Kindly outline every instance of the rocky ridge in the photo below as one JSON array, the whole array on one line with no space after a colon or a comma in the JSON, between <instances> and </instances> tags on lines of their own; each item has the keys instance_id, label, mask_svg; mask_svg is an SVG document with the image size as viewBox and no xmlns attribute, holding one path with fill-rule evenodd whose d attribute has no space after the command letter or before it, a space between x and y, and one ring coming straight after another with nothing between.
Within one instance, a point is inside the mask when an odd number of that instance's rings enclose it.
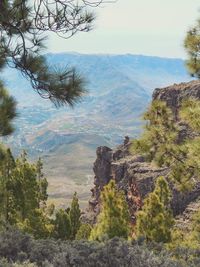
<instances>
[{"instance_id":1,"label":"rocky ridge","mask_svg":"<svg viewBox=\"0 0 200 267\"><path fill-rule=\"evenodd\" d=\"M145 161L143 157L138 155L131 155L129 151L131 143L128 137L125 137L124 143L115 149L113 150L105 146L101 147L98 147L96 152L97 156L93 169L95 174L94 181L94 187L92 190L92 196L89 202L89 209L93 216L94 220L99 211L100 203L100 193L104 185L108 184L111 178L115 180L119 188L123 189L126 195L133 223L135 220L135 212L142 207L142 201L147 194L153 190L155 181L160 176L168 177L168 174L171 168L159 168L150 163ZM155 90L153 94L153 100L160 100L165 101L172 110L174 114L175 119L179 124L178 111L182 100L192 97L200 99L200 81L193 81L188 83L175 84L165 88ZM171 183L172 195L171 207L175 216L182 214L190 204L196 201L200 196L200 182L197 182L192 192L182 193L176 190ZM184 125L182 130L185 136L188 132Z\"/></svg>"}]
</instances>

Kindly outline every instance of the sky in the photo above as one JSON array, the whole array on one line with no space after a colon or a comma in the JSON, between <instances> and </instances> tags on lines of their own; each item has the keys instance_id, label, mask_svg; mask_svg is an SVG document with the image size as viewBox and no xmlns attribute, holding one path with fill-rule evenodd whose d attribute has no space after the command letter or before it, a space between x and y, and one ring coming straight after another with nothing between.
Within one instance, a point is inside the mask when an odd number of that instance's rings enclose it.
<instances>
[{"instance_id":1,"label":"sky","mask_svg":"<svg viewBox=\"0 0 200 267\"><path fill-rule=\"evenodd\" d=\"M186 54L183 47L183 40L188 29L194 25L197 18L200 18L200 0L120 0L111 4L105 4L100 8L95 8L96 18L93 31L86 33L80 33L67 40L60 38L55 35L51 35L48 41L48 48L49 52L76 52L90 54L102 53L105 54L138 54L176 58L185 58Z\"/></svg>"}]
</instances>

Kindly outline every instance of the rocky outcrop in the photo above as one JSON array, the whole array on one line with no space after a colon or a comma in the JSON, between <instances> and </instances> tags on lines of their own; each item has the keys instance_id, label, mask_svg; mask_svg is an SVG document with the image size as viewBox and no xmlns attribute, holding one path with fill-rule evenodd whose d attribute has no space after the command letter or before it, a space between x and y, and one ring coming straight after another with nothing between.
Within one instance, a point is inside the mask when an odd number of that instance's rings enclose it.
<instances>
[{"instance_id":1,"label":"rocky outcrop","mask_svg":"<svg viewBox=\"0 0 200 267\"><path fill-rule=\"evenodd\" d=\"M120 151L118 149L112 150L106 147L101 147L97 149L97 159L94 164L95 176L95 185L92 190L92 196L89 202L90 211L93 211L96 215L99 211L100 198L100 193L104 185L106 185L111 179L115 180L119 188L124 190L128 203L133 223L135 219L135 212L142 207L142 201L148 193L153 190L155 181L159 176L163 176L167 177L170 170L170 168L158 168L147 162L140 156L134 156L136 157L130 155L122 158L114 159L114 155ZM200 183L196 183L196 185L193 191L185 193L181 193L174 188L172 183L171 187L173 195L172 199L171 206L175 215L181 214L185 209L190 202L195 201L200 195ZM106 158L106 166L104 164Z\"/></svg>"},{"instance_id":2,"label":"rocky outcrop","mask_svg":"<svg viewBox=\"0 0 200 267\"><path fill-rule=\"evenodd\" d=\"M193 98L200 99L200 82L198 81L193 81L186 83L174 84L174 85L159 89L159 88L155 89L153 93L153 100L158 100L165 101L167 105L172 111L173 112L175 121L179 124L179 129L180 129L178 141L181 142L187 137L194 138L196 135L186 124L180 121L179 114L179 110L181 106L181 102L189 98Z\"/></svg>"},{"instance_id":3,"label":"rocky outcrop","mask_svg":"<svg viewBox=\"0 0 200 267\"><path fill-rule=\"evenodd\" d=\"M195 213L200 210L200 198L199 198L193 202L189 203L189 204L186 208L183 213L176 217L176 222L175 226L177 229L181 229L183 232L187 233L191 231L192 229L192 221Z\"/></svg>"},{"instance_id":4,"label":"rocky outcrop","mask_svg":"<svg viewBox=\"0 0 200 267\"><path fill-rule=\"evenodd\" d=\"M165 101L167 104L172 110L174 114L176 119L178 119L178 111L181 105L181 102L185 99L191 98L195 98L200 99L200 82L198 81L193 81L186 83L174 84L174 85L159 89L160 88L156 88L153 93L153 100L156 100L154 99Z\"/></svg>"},{"instance_id":5,"label":"rocky outcrop","mask_svg":"<svg viewBox=\"0 0 200 267\"><path fill-rule=\"evenodd\" d=\"M100 199L100 193L104 185L106 185L111 179L115 180L119 188L124 190L128 202L133 223L135 220L135 212L141 208L143 200L147 194L153 190L155 181L160 176L164 176L168 179L170 168L159 168L150 163L145 161L143 157L138 155L131 155L129 149L131 144L129 138L125 137L124 144L113 150L107 147L101 147L97 148L97 158L94 164L94 171L95 175L94 182L94 187L92 190L92 196L89 202L89 210L95 214L99 213ZM161 89L155 89L153 96L153 100L157 99L165 101L172 110L175 118L178 122L178 112L182 100L191 97L200 98L200 81L193 81L188 83L175 84L175 85ZM172 196L171 206L175 215L181 214L186 208L188 204L196 200L200 195L200 183L197 182L192 192L182 193L176 190L172 183L170 185L172 190L173 198ZM185 130L184 135L187 135L188 130L183 127L182 130Z\"/></svg>"}]
</instances>

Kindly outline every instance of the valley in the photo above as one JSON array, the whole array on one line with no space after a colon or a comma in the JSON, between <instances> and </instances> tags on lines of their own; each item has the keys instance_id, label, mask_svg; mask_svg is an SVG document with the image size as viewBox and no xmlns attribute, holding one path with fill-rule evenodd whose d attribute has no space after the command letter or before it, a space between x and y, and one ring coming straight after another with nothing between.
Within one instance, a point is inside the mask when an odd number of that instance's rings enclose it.
<instances>
[{"instance_id":1,"label":"valley","mask_svg":"<svg viewBox=\"0 0 200 267\"><path fill-rule=\"evenodd\" d=\"M54 201L58 206L67 206L75 190L78 192L80 202L82 207L86 206L93 182L93 163L96 157L95 151L98 146L102 145L113 147L123 142L123 137L127 135L133 138L141 132L143 123L141 118L151 99L152 92L155 88L182 81L187 81L191 79L186 73L183 60L133 55L87 55L75 53L65 53L63 54L46 54L47 59L50 65L56 64L61 68L68 66L75 66L82 76L86 77L88 93L73 109L62 107L58 109L46 100L42 99L31 88L29 83L16 70L6 69L2 75L10 92L18 100L18 117L15 122L16 131L10 138L4 138L3 142L12 147L14 154L18 155L25 148L31 160L37 159L38 155L43 159L45 176L48 176L50 201Z\"/></svg>"}]
</instances>

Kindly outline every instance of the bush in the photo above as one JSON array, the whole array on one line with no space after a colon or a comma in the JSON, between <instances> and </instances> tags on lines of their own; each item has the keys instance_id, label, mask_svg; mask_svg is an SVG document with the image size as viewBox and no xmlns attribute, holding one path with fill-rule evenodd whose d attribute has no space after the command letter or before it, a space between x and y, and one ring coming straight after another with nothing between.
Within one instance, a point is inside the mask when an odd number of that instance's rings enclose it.
<instances>
[{"instance_id":1,"label":"bush","mask_svg":"<svg viewBox=\"0 0 200 267\"><path fill-rule=\"evenodd\" d=\"M9 232L0 232L0 267L72 267L114 267L112 266L121 267L200 267L200 254L196 251L185 249L177 251L167 251L161 244L157 245L150 243L147 245L137 242L132 243L120 238L114 238L105 242L92 242L76 240L77 241L56 241L51 239L43 240L35 240L27 235L15 230L10 230ZM175 260L177 254L178 252L179 259Z\"/></svg>"},{"instance_id":2,"label":"bush","mask_svg":"<svg viewBox=\"0 0 200 267\"><path fill-rule=\"evenodd\" d=\"M13 229L9 229L8 231L2 232L0 234L0 257L2 258L6 258L10 261L18 261L16 260L24 261L28 259L28 255L32 248L32 245L33 241L31 237L29 235L21 233L20 231Z\"/></svg>"},{"instance_id":3,"label":"bush","mask_svg":"<svg viewBox=\"0 0 200 267\"><path fill-rule=\"evenodd\" d=\"M11 266L14 267L38 267L36 264L32 263L31 263L28 261L21 263L15 263Z\"/></svg>"}]
</instances>

